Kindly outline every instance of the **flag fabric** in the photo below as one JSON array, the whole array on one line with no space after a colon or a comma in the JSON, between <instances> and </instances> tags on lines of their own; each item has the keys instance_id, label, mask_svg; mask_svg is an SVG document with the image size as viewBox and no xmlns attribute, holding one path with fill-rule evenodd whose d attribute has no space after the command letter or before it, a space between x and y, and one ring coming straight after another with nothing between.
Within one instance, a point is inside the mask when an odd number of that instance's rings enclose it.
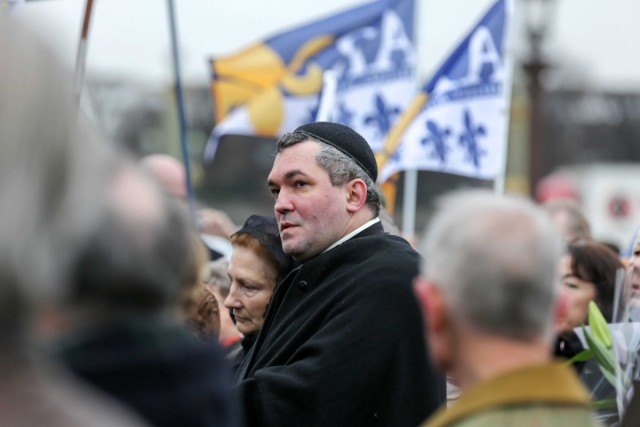
<instances>
[{"instance_id":1,"label":"flag fabric","mask_svg":"<svg viewBox=\"0 0 640 427\"><path fill-rule=\"evenodd\" d=\"M396 172L413 169L437 171L483 179L494 179L502 172L505 158L510 97L511 69L505 60L505 44L509 11L504 0L498 0L447 59L410 105L387 138L384 149L378 156L379 170L379 182L383 182Z\"/></svg>"},{"instance_id":2,"label":"flag fabric","mask_svg":"<svg viewBox=\"0 0 640 427\"><path fill-rule=\"evenodd\" d=\"M378 0L277 35L233 55L211 60L212 80L211 87L217 124L213 130L204 155L209 161L214 155L219 138L226 134L260 135L276 137L302 124L315 121L319 104L323 71L334 70L337 81L335 107L330 120L353 127L368 140L375 152L381 148L387 132L410 100L415 90L415 73L416 57L413 32L414 0Z\"/></svg>"}]
</instances>

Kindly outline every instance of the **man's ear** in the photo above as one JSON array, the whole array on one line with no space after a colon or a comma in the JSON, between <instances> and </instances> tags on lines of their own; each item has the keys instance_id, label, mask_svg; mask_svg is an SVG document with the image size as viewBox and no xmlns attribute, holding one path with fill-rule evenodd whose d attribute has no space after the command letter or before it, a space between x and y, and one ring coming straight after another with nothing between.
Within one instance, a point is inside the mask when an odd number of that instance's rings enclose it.
<instances>
[{"instance_id":1,"label":"man's ear","mask_svg":"<svg viewBox=\"0 0 640 427\"><path fill-rule=\"evenodd\" d=\"M347 194L347 209L350 213L354 213L360 210L364 205L366 201L367 191L367 187L362 179L357 178L353 180L346 184Z\"/></svg>"},{"instance_id":2,"label":"man's ear","mask_svg":"<svg viewBox=\"0 0 640 427\"><path fill-rule=\"evenodd\" d=\"M441 331L444 325L444 302L442 294L440 290L421 276L419 276L414 279L414 291L421 307L425 324L425 330L429 333Z\"/></svg>"},{"instance_id":3,"label":"man's ear","mask_svg":"<svg viewBox=\"0 0 640 427\"><path fill-rule=\"evenodd\" d=\"M414 290L422 310L425 325L426 341L427 342L431 361L435 367L445 372L453 367L455 357L453 343L454 340L443 293L436 285L421 277L417 277L414 281Z\"/></svg>"}]
</instances>

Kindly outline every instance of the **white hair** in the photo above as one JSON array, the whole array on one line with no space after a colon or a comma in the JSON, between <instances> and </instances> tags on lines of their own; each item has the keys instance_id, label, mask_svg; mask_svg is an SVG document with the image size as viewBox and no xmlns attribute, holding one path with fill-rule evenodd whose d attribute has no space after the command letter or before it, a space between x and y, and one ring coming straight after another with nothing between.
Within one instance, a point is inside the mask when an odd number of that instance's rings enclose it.
<instances>
[{"instance_id":1,"label":"white hair","mask_svg":"<svg viewBox=\"0 0 640 427\"><path fill-rule=\"evenodd\" d=\"M484 333L525 341L551 337L554 310L557 293L557 263L561 254L562 246L552 223L544 211L522 198L496 195L485 190L468 190L454 193L443 198L426 234L423 246L424 263L423 275L442 290L447 305L456 318L464 324Z\"/></svg>"}]
</instances>

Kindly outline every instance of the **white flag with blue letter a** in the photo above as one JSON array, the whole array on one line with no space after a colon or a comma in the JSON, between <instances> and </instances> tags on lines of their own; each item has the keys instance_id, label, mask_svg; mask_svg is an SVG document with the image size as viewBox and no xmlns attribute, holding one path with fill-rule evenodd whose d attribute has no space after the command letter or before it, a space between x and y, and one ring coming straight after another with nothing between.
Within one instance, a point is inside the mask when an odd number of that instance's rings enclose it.
<instances>
[{"instance_id":1,"label":"white flag with blue letter a","mask_svg":"<svg viewBox=\"0 0 640 427\"><path fill-rule=\"evenodd\" d=\"M396 147L382 166L378 182L383 182L396 172L412 169L437 171L484 179L493 179L502 171L506 147L511 77L510 67L506 66L504 52L507 29L507 12L504 0L495 3L441 67L430 81L423 87L420 95L425 102L407 113L414 116L404 132L398 135L398 141L387 140L387 148L391 144Z\"/></svg>"}]
</instances>

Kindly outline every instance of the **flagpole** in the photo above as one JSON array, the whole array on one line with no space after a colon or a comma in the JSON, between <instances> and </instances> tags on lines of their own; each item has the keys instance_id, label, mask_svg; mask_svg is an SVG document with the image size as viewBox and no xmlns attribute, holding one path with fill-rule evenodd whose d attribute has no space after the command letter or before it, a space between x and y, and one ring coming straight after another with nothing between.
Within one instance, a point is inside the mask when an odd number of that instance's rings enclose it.
<instances>
[{"instance_id":1,"label":"flagpole","mask_svg":"<svg viewBox=\"0 0 640 427\"><path fill-rule=\"evenodd\" d=\"M334 70L326 70L323 74L323 87L320 98L318 111L316 117L316 121L330 121L334 109L337 92L337 76Z\"/></svg>"},{"instance_id":2,"label":"flagpole","mask_svg":"<svg viewBox=\"0 0 640 427\"><path fill-rule=\"evenodd\" d=\"M504 87L505 95L505 109L504 113L507 117L506 122L504 139L505 143L505 147L503 151L498 175L494 181L494 191L498 194L504 194L505 190L506 170L508 158L510 122L512 86L512 76L514 67L513 54L513 43L512 38L508 35L514 34L515 24L514 14L515 12L515 4L514 0L506 0L505 5L506 11L505 15L509 20L504 42L505 46L504 51L504 63L505 77L504 81L510 83Z\"/></svg>"},{"instance_id":3,"label":"flagpole","mask_svg":"<svg viewBox=\"0 0 640 427\"><path fill-rule=\"evenodd\" d=\"M174 82L179 119L181 148L184 166L186 173L187 195L191 213L195 216L195 202L192 185L189 150L188 149L188 133L184 103L183 89L181 84L180 63L179 59L178 40L174 4L173 0L167 0L167 5L169 18L169 22L171 34L172 54L174 74Z\"/></svg>"},{"instance_id":4,"label":"flagpole","mask_svg":"<svg viewBox=\"0 0 640 427\"><path fill-rule=\"evenodd\" d=\"M93 0L87 0L85 7L85 10L77 52L76 61L74 81L74 93L76 100L79 106L84 80L88 42L88 35L89 29L93 6Z\"/></svg>"}]
</instances>

